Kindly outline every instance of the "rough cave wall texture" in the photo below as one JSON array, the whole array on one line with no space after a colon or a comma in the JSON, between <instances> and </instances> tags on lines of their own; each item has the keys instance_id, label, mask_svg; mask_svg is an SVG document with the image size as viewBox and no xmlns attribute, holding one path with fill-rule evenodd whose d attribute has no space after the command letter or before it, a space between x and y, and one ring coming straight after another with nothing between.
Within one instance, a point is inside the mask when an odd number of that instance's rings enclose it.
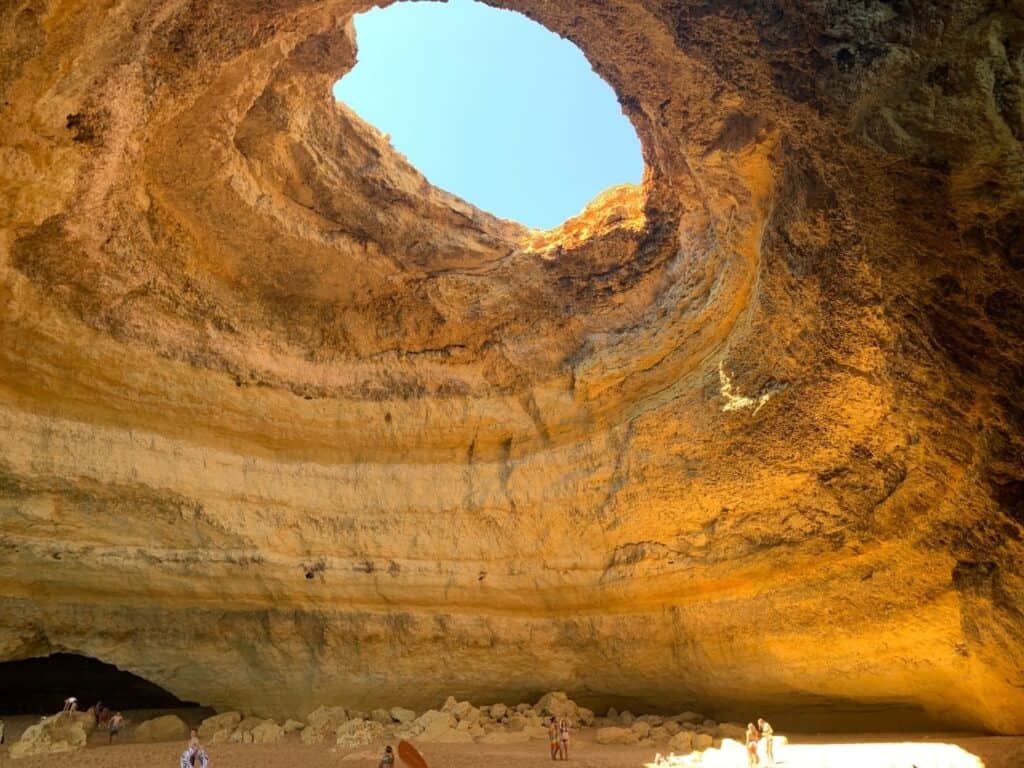
<instances>
[{"instance_id":1,"label":"rough cave wall texture","mask_svg":"<svg viewBox=\"0 0 1024 768\"><path fill-rule=\"evenodd\" d=\"M80 652L146 677L184 698L266 714L300 714L321 703L434 705L443 694L512 701L547 688L667 710L695 704L712 713L784 712L791 728L813 713L910 717L961 727L1024 732L1024 7L1019 2L899 0L509 0L504 3L576 42L615 91L642 139L648 169L642 189L614 189L561 231L537 236L433 188L372 128L330 98L330 84L356 60L351 15L370 3L335 0L12 0L0 8L0 660Z\"/></svg>"}]
</instances>

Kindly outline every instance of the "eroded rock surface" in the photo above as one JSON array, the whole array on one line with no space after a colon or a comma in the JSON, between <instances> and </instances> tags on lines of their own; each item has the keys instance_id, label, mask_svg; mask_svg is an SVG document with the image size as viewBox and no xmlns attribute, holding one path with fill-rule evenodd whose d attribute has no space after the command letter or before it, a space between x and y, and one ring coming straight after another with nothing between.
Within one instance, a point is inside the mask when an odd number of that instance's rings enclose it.
<instances>
[{"instance_id":1,"label":"eroded rock surface","mask_svg":"<svg viewBox=\"0 0 1024 768\"><path fill-rule=\"evenodd\" d=\"M575 41L614 88L642 139L648 170L643 188L614 190L555 233L532 233L432 188L370 127L330 98L330 84L355 61L351 15L370 4L345 1L15 0L0 10L0 660L71 650L117 664L191 701L281 718L325 705L434 707L445 696L507 702L562 687L588 707L693 708L746 722L752 708L768 716L922 717L957 726L1024 732L1024 582L1022 578L1024 374L1024 23L1014 3L622 0L503 2Z\"/></svg>"}]
</instances>

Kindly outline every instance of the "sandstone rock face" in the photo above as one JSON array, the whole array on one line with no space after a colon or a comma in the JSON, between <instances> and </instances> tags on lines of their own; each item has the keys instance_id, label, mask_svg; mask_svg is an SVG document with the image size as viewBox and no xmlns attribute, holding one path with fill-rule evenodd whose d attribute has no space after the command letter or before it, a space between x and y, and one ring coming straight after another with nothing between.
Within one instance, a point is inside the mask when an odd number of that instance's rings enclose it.
<instances>
[{"instance_id":1,"label":"sandstone rock face","mask_svg":"<svg viewBox=\"0 0 1024 768\"><path fill-rule=\"evenodd\" d=\"M133 740L141 742L152 742L179 741L187 739L189 735L189 727L181 718L174 715L166 715L144 721L134 728L132 735Z\"/></svg>"},{"instance_id":2,"label":"sandstone rock face","mask_svg":"<svg viewBox=\"0 0 1024 768\"><path fill-rule=\"evenodd\" d=\"M27 728L18 741L10 746L9 755L14 758L69 752L86 746L89 733L94 729L95 722L91 715L84 713L65 713L44 718L38 723Z\"/></svg>"},{"instance_id":3,"label":"sandstone rock face","mask_svg":"<svg viewBox=\"0 0 1024 768\"><path fill-rule=\"evenodd\" d=\"M543 234L494 218L431 186L378 133L330 96L330 86L356 59L351 16L370 0L51 2L0 5L0 660L76 651L115 664L192 701L283 719L326 705L435 707L449 693L476 701L534 701L543 690L587 691L584 706L666 710L700 706L719 719L827 714L891 724L898 719L1024 732L1024 214L1022 22L1015 5L982 0L928 4L825 0L821 3L497 0L576 42L616 91L643 144L647 170L643 187L612 189L564 226ZM124 639L159 632L160 643ZM334 735L309 723L310 739Z\"/></svg>"}]
</instances>

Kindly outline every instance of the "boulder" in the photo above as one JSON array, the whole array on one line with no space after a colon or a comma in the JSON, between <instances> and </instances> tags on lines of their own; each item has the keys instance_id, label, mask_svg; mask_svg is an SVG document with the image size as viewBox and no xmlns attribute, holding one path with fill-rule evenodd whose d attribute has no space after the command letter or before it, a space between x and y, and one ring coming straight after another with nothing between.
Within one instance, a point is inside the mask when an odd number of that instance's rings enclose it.
<instances>
[{"instance_id":1,"label":"boulder","mask_svg":"<svg viewBox=\"0 0 1024 768\"><path fill-rule=\"evenodd\" d=\"M251 743L258 744L270 744L277 743L283 740L286 732L284 728L271 719L268 719L255 726L250 732L251 736Z\"/></svg>"},{"instance_id":2,"label":"boulder","mask_svg":"<svg viewBox=\"0 0 1024 768\"><path fill-rule=\"evenodd\" d=\"M132 735L134 742L164 742L188 740L190 727L179 717L175 715L166 715L144 721L134 728Z\"/></svg>"},{"instance_id":3,"label":"boulder","mask_svg":"<svg viewBox=\"0 0 1024 768\"><path fill-rule=\"evenodd\" d=\"M596 739L599 744L620 744L624 745L637 743L639 740L638 734L629 728L613 727L606 727L598 730L596 734Z\"/></svg>"},{"instance_id":4,"label":"boulder","mask_svg":"<svg viewBox=\"0 0 1024 768\"><path fill-rule=\"evenodd\" d=\"M713 732L717 726L717 722L711 719L706 719L700 724L703 729Z\"/></svg>"},{"instance_id":5,"label":"boulder","mask_svg":"<svg viewBox=\"0 0 1024 768\"><path fill-rule=\"evenodd\" d=\"M350 719L348 710L343 707L330 707L322 706L308 715L306 727L302 730L301 739L304 744L315 744L324 743L334 738L338 728Z\"/></svg>"},{"instance_id":6,"label":"boulder","mask_svg":"<svg viewBox=\"0 0 1024 768\"><path fill-rule=\"evenodd\" d=\"M245 717L238 725L226 740L231 743L253 743L252 731L265 722L263 718L249 717Z\"/></svg>"},{"instance_id":7,"label":"boulder","mask_svg":"<svg viewBox=\"0 0 1024 768\"><path fill-rule=\"evenodd\" d=\"M668 746L672 752L680 754L686 754L692 751L694 735L691 731L686 730L682 730L670 739Z\"/></svg>"},{"instance_id":8,"label":"boulder","mask_svg":"<svg viewBox=\"0 0 1024 768\"><path fill-rule=\"evenodd\" d=\"M396 722L404 725L410 723L416 719L416 713L412 710L400 707L393 707L390 711L391 718Z\"/></svg>"},{"instance_id":9,"label":"boulder","mask_svg":"<svg viewBox=\"0 0 1024 768\"><path fill-rule=\"evenodd\" d=\"M481 712L468 701L463 701L458 703L451 709L451 713L459 720L468 720L472 721L480 719Z\"/></svg>"},{"instance_id":10,"label":"boulder","mask_svg":"<svg viewBox=\"0 0 1024 768\"><path fill-rule=\"evenodd\" d=\"M588 727L593 726L595 719L595 713L590 709L583 707L579 707L577 714L578 720L580 725Z\"/></svg>"},{"instance_id":11,"label":"boulder","mask_svg":"<svg viewBox=\"0 0 1024 768\"><path fill-rule=\"evenodd\" d=\"M508 707L505 705L500 703L489 706L489 715L493 720L499 721L508 715Z\"/></svg>"},{"instance_id":12,"label":"boulder","mask_svg":"<svg viewBox=\"0 0 1024 768\"><path fill-rule=\"evenodd\" d=\"M687 711L677 715L673 718L676 722L683 723L689 723L698 724L704 721L704 716L698 713Z\"/></svg>"},{"instance_id":13,"label":"boulder","mask_svg":"<svg viewBox=\"0 0 1024 768\"><path fill-rule=\"evenodd\" d=\"M445 701L441 708L441 712L452 712L458 703L454 696L448 696Z\"/></svg>"},{"instance_id":14,"label":"boulder","mask_svg":"<svg viewBox=\"0 0 1024 768\"><path fill-rule=\"evenodd\" d=\"M227 741L242 719L241 713L232 711L213 716L203 720L198 729L198 734L201 740L211 744Z\"/></svg>"},{"instance_id":15,"label":"boulder","mask_svg":"<svg viewBox=\"0 0 1024 768\"><path fill-rule=\"evenodd\" d=\"M529 725L520 733L525 733L530 739L541 740L545 740L549 738L549 732L547 727L539 725Z\"/></svg>"},{"instance_id":16,"label":"boulder","mask_svg":"<svg viewBox=\"0 0 1024 768\"><path fill-rule=\"evenodd\" d=\"M413 721L412 726L413 731L418 732L424 732L429 730L450 729L454 729L457 723L453 715L449 711L428 710Z\"/></svg>"},{"instance_id":17,"label":"boulder","mask_svg":"<svg viewBox=\"0 0 1024 768\"><path fill-rule=\"evenodd\" d=\"M625 726L630 726L634 722L636 718L629 710L621 712L618 719L621 724Z\"/></svg>"},{"instance_id":18,"label":"boulder","mask_svg":"<svg viewBox=\"0 0 1024 768\"><path fill-rule=\"evenodd\" d=\"M641 739L647 738L651 730L651 726L646 722L637 720L632 723L630 727L630 730L637 734L638 738Z\"/></svg>"},{"instance_id":19,"label":"boulder","mask_svg":"<svg viewBox=\"0 0 1024 768\"><path fill-rule=\"evenodd\" d=\"M545 694L533 708L540 716L554 716L558 718L569 718L576 719L578 711L578 707L572 700L568 698L567 693L558 691Z\"/></svg>"},{"instance_id":20,"label":"boulder","mask_svg":"<svg viewBox=\"0 0 1024 768\"><path fill-rule=\"evenodd\" d=\"M644 714L636 717L637 720L648 723L652 728L657 727L663 724L664 718L658 715Z\"/></svg>"},{"instance_id":21,"label":"boulder","mask_svg":"<svg viewBox=\"0 0 1024 768\"><path fill-rule=\"evenodd\" d=\"M661 727L667 732L669 736L673 736L679 732L683 727L678 723L673 720L667 720Z\"/></svg>"},{"instance_id":22,"label":"boulder","mask_svg":"<svg viewBox=\"0 0 1024 768\"><path fill-rule=\"evenodd\" d=\"M524 730L512 732L502 731L494 731L483 736L478 739L478 743L489 744L500 744L523 743L528 742L531 738L528 732Z\"/></svg>"},{"instance_id":23,"label":"boulder","mask_svg":"<svg viewBox=\"0 0 1024 768\"><path fill-rule=\"evenodd\" d=\"M746 727L738 723L729 722L718 724L714 730L714 734L717 738L724 739L733 739L741 742L745 742L746 734Z\"/></svg>"},{"instance_id":24,"label":"boulder","mask_svg":"<svg viewBox=\"0 0 1024 768\"><path fill-rule=\"evenodd\" d=\"M364 747L383 738L384 734L383 724L375 721L358 719L348 721L337 728L336 735L336 746L350 748Z\"/></svg>"},{"instance_id":25,"label":"boulder","mask_svg":"<svg viewBox=\"0 0 1024 768\"><path fill-rule=\"evenodd\" d=\"M692 744L693 749L698 750L705 750L712 747L714 739L710 734L702 733L694 734L693 733Z\"/></svg>"},{"instance_id":26,"label":"boulder","mask_svg":"<svg viewBox=\"0 0 1024 768\"><path fill-rule=\"evenodd\" d=\"M529 725L527 718L521 714L517 713L512 715L508 719L508 728L512 731L520 731Z\"/></svg>"},{"instance_id":27,"label":"boulder","mask_svg":"<svg viewBox=\"0 0 1024 768\"><path fill-rule=\"evenodd\" d=\"M605 716L608 720L617 720L619 715L618 710L611 706L608 710Z\"/></svg>"},{"instance_id":28,"label":"boulder","mask_svg":"<svg viewBox=\"0 0 1024 768\"><path fill-rule=\"evenodd\" d=\"M88 713L79 713L63 712L56 715L44 718L38 723L27 728L18 741L11 745L9 752L10 757L17 758L38 755L53 754L73 751L85 747L89 735L95 727L95 719Z\"/></svg>"},{"instance_id":29,"label":"boulder","mask_svg":"<svg viewBox=\"0 0 1024 768\"><path fill-rule=\"evenodd\" d=\"M305 728L305 724L299 721L292 719L287 719L283 727L284 734L288 734L296 731L300 731Z\"/></svg>"},{"instance_id":30,"label":"boulder","mask_svg":"<svg viewBox=\"0 0 1024 768\"><path fill-rule=\"evenodd\" d=\"M662 726L651 728L648 737L653 743L665 743L673 734L669 733L666 728Z\"/></svg>"}]
</instances>

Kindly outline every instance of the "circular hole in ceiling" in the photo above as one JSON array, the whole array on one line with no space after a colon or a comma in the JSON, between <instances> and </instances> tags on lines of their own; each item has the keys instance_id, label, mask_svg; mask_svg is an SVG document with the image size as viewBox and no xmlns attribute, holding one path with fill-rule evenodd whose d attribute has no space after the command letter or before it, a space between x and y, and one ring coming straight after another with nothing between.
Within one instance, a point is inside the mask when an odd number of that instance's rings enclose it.
<instances>
[{"instance_id":1,"label":"circular hole in ceiling","mask_svg":"<svg viewBox=\"0 0 1024 768\"><path fill-rule=\"evenodd\" d=\"M334 85L334 96L390 137L391 144L434 184L491 213L539 229L550 229L581 211L588 202L610 186L640 183L644 167L639 140L610 86L595 73L580 48L519 13L492 8L472 0L452 0L446 3L400 2L358 15L355 20L359 50L357 65Z\"/></svg>"}]
</instances>

